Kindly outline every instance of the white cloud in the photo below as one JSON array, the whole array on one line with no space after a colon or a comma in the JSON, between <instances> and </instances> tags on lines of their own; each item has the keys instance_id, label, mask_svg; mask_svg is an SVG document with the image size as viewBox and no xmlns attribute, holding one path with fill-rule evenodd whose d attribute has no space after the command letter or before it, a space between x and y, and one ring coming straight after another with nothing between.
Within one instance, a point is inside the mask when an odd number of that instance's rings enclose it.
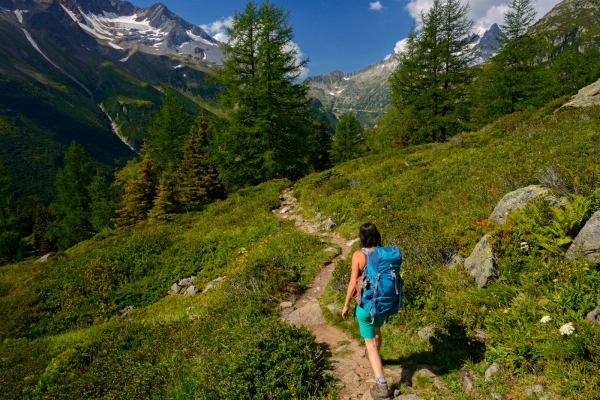
<instances>
[{"instance_id":1,"label":"white cloud","mask_svg":"<svg viewBox=\"0 0 600 400\"><path fill-rule=\"evenodd\" d=\"M305 55L304 55L297 44L293 42L288 42L284 49L286 51L294 50L296 53L296 60L298 64L301 63ZM302 67L300 72L300 76L298 78L299 80L303 80L307 78L309 73L309 69L306 67Z\"/></svg>"},{"instance_id":2,"label":"white cloud","mask_svg":"<svg viewBox=\"0 0 600 400\"><path fill-rule=\"evenodd\" d=\"M372 2L368 3L370 4L369 10L380 11L384 8L384 7L380 1Z\"/></svg>"},{"instance_id":3,"label":"white cloud","mask_svg":"<svg viewBox=\"0 0 600 400\"><path fill-rule=\"evenodd\" d=\"M504 14L508 9L511 0L477 0L469 2L471 9L469 17L473 19L475 24L474 29L475 33L483 34L486 30L490 28L493 23L498 23L499 25L503 22ZM412 0L407 4L406 9L413 18L419 23L421 12L427 12L433 4L433 0ZM532 4L537 12L537 18L541 18L562 0L532 0Z\"/></svg>"},{"instance_id":4,"label":"white cloud","mask_svg":"<svg viewBox=\"0 0 600 400\"><path fill-rule=\"evenodd\" d=\"M398 54L404 52L406 49L408 39L406 38L397 42L394 49L394 53Z\"/></svg>"},{"instance_id":5,"label":"white cloud","mask_svg":"<svg viewBox=\"0 0 600 400\"><path fill-rule=\"evenodd\" d=\"M232 27L233 21L233 15L226 18L224 17L219 20L213 22L209 24L204 24L199 26L215 39L221 42L227 42L228 38L226 32L226 28Z\"/></svg>"}]
</instances>

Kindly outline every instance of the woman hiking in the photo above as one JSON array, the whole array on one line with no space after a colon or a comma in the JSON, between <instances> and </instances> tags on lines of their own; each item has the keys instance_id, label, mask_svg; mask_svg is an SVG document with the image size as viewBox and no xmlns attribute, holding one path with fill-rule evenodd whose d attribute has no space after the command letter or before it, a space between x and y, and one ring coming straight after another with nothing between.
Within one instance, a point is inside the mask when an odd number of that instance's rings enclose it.
<instances>
[{"instance_id":1,"label":"woman hiking","mask_svg":"<svg viewBox=\"0 0 600 400\"><path fill-rule=\"evenodd\" d=\"M400 307L402 294L402 283L399 273L401 261L401 255L398 249L394 247L381 247L381 236L376 226L371 223L366 223L359 229L359 236L362 246L361 250L354 252L352 259L352 270L342 315L345 320L348 316L350 299L355 296L357 301L356 314L361 335L364 339L368 358L377 383L371 388L370 393L374 400L390 399L392 393L384 376L381 358L379 353L382 342L381 327L388 316L397 313Z\"/></svg>"}]
</instances>

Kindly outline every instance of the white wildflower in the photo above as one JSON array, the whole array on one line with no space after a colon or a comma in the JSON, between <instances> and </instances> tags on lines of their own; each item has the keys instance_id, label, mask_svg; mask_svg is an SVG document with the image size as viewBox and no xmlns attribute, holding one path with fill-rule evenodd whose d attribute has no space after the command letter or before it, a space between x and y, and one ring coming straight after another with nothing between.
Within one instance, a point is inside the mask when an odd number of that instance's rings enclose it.
<instances>
[{"instance_id":1,"label":"white wildflower","mask_svg":"<svg viewBox=\"0 0 600 400\"><path fill-rule=\"evenodd\" d=\"M545 316L541 318L540 322L545 324L551 321L552 320L550 316Z\"/></svg>"},{"instance_id":2,"label":"white wildflower","mask_svg":"<svg viewBox=\"0 0 600 400\"><path fill-rule=\"evenodd\" d=\"M527 242L521 242L520 244L520 248L521 250L525 250L529 249L529 246Z\"/></svg>"},{"instance_id":3,"label":"white wildflower","mask_svg":"<svg viewBox=\"0 0 600 400\"><path fill-rule=\"evenodd\" d=\"M566 324L562 326L561 325L560 331L561 335L570 335L574 333L575 332L575 328L573 324L573 323L570 322Z\"/></svg>"}]
</instances>

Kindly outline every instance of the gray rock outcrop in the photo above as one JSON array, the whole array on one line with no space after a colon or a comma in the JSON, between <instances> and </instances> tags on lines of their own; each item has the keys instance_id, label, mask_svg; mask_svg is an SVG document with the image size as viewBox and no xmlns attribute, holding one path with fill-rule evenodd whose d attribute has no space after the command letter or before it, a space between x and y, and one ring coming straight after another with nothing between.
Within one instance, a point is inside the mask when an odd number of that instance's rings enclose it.
<instances>
[{"instance_id":1,"label":"gray rock outcrop","mask_svg":"<svg viewBox=\"0 0 600 400\"><path fill-rule=\"evenodd\" d=\"M54 253L49 253L45 255L36 260L35 262L38 263L46 262L56 254Z\"/></svg>"},{"instance_id":2,"label":"gray rock outcrop","mask_svg":"<svg viewBox=\"0 0 600 400\"><path fill-rule=\"evenodd\" d=\"M193 275L192 277L184 278L179 280L171 286L168 292L169 295L179 295L186 296L193 295L197 293L197 289L193 285L195 278Z\"/></svg>"},{"instance_id":3,"label":"gray rock outcrop","mask_svg":"<svg viewBox=\"0 0 600 400\"><path fill-rule=\"evenodd\" d=\"M498 203L489 218L503 224L505 221L505 217L513 211L524 207L529 202L537 198L550 196L550 191L549 189L539 185L533 185L516 190L505 195ZM553 198L555 202L557 200Z\"/></svg>"},{"instance_id":4,"label":"gray rock outcrop","mask_svg":"<svg viewBox=\"0 0 600 400\"><path fill-rule=\"evenodd\" d=\"M216 279L207 284L206 286L202 292L204 294L218 285L226 279L226 277L220 277Z\"/></svg>"},{"instance_id":5,"label":"gray rock outcrop","mask_svg":"<svg viewBox=\"0 0 600 400\"><path fill-rule=\"evenodd\" d=\"M474 277L479 288L485 287L491 279L494 279L498 277L498 270L496 258L492 248L488 241L489 236L485 235L477 245L469 257L465 261L464 265L466 270Z\"/></svg>"},{"instance_id":6,"label":"gray rock outcrop","mask_svg":"<svg viewBox=\"0 0 600 400\"><path fill-rule=\"evenodd\" d=\"M600 210L591 217L579 233L565 255L566 259L577 259L583 257L589 262L600 263Z\"/></svg>"},{"instance_id":7,"label":"gray rock outcrop","mask_svg":"<svg viewBox=\"0 0 600 400\"><path fill-rule=\"evenodd\" d=\"M467 368L462 368L460 371L461 379L461 383L463 387L464 391L468 393L473 391L474 389L474 383L477 379L476 375L473 372L473 371Z\"/></svg>"},{"instance_id":8,"label":"gray rock outcrop","mask_svg":"<svg viewBox=\"0 0 600 400\"><path fill-rule=\"evenodd\" d=\"M600 324L600 304L598 304L598 306L592 311L587 315L587 319L593 322Z\"/></svg>"},{"instance_id":9,"label":"gray rock outcrop","mask_svg":"<svg viewBox=\"0 0 600 400\"><path fill-rule=\"evenodd\" d=\"M583 88L567 103L562 106L565 108L578 108L589 107L600 104L600 79L598 81L590 85Z\"/></svg>"}]
</instances>

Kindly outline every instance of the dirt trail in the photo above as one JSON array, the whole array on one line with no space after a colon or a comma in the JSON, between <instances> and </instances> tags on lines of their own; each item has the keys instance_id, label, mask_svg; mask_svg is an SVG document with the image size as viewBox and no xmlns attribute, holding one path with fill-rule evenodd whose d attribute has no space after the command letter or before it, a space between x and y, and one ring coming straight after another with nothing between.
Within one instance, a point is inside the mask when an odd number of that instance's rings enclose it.
<instances>
[{"instance_id":1,"label":"dirt trail","mask_svg":"<svg viewBox=\"0 0 600 400\"><path fill-rule=\"evenodd\" d=\"M327 351L334 355L331 359L334 369L334 373L339 382L341 399L371 399L369 392L370 387L375 383L368 360L364 355L365 349L355 340L349 337L346 333L335 327L327 324L321 310L321 306L317 300L327 285L338 260L347 257L354 242L343 238L336 234L327 233L319 221L305 220L297 213L302 210L301 206L292 195L291 190L282 194L283 200L281 206L273 212L280 218L296 221L296 226L303 231L328 239L340 247L341 252L330 264L323 266L305 292L288 304L283 303L281 314L283 319L298 326L303 325L309 329L316 337L317 342ZM385 372L388 382L399 382L401 375L401 369L386 369Z\"/></svg>"}]
</instances>

